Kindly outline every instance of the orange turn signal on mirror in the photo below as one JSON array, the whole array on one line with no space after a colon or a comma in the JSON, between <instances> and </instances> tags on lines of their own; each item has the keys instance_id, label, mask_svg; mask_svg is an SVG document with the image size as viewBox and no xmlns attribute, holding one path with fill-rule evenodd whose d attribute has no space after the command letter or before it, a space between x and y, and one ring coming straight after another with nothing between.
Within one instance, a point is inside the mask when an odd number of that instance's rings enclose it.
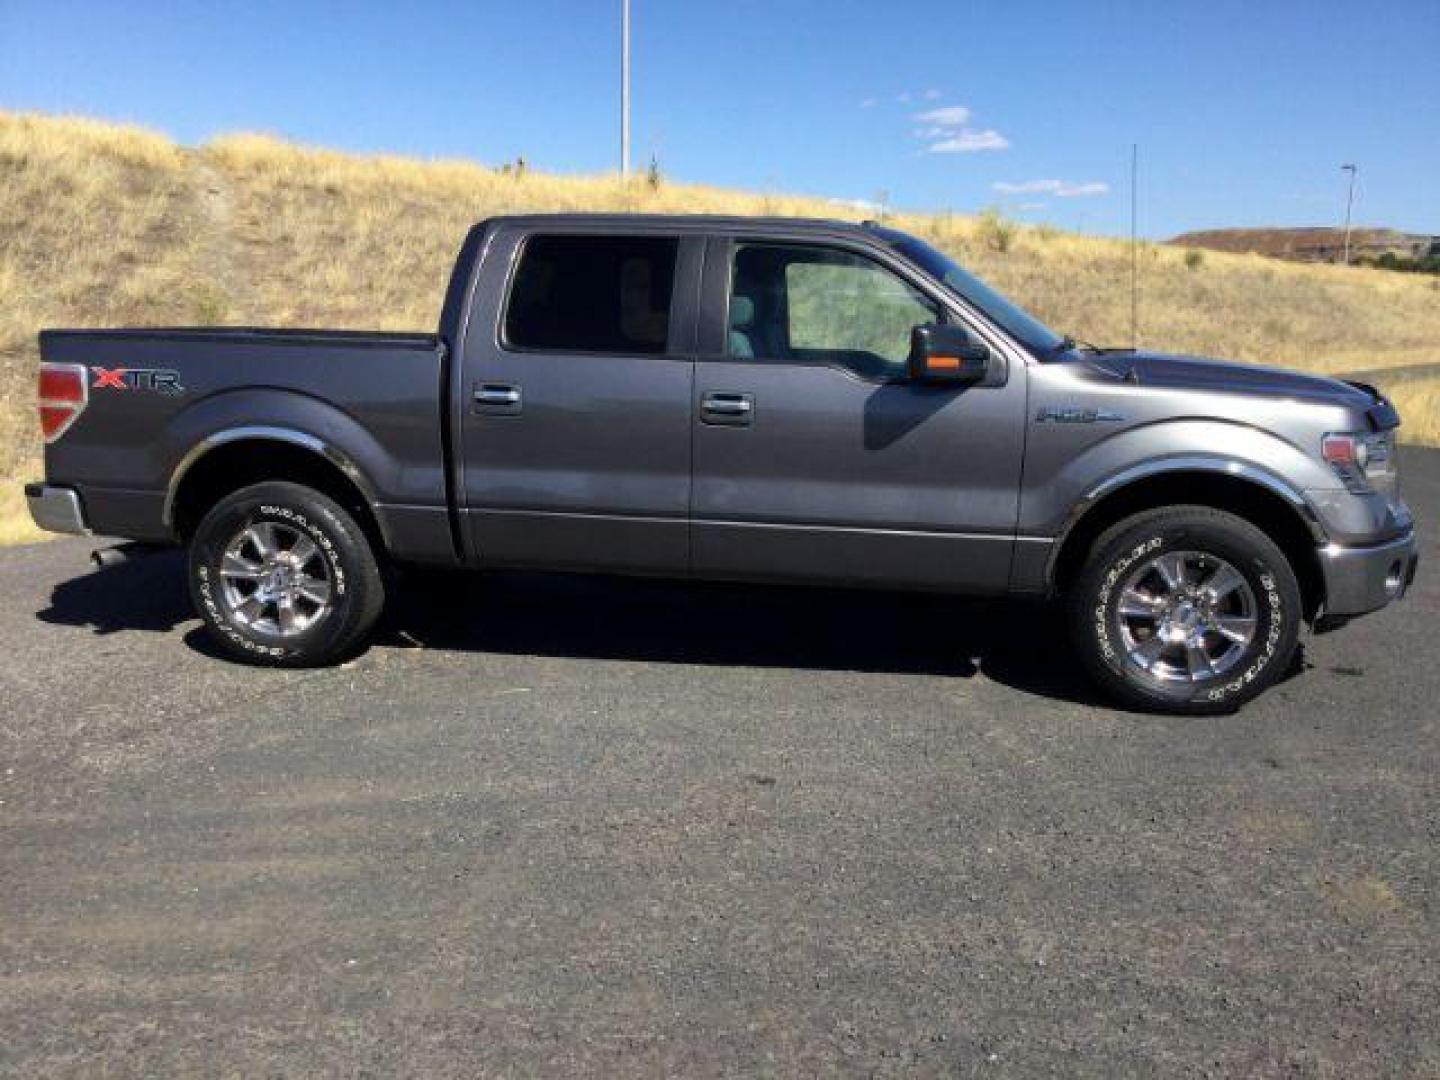
<instances>
[{"instance_id":1,"label":"orange turn signal on mirror","mask_svg":"<svg viewBox=\"0 0 1440 1080\"><path fill-rule=\"evenodd\" d=\"M926 367L931 370L946 371L959 371L961 367L960 358L956 356L929 356L926 361Z\"/></svg>"}]
</instances>

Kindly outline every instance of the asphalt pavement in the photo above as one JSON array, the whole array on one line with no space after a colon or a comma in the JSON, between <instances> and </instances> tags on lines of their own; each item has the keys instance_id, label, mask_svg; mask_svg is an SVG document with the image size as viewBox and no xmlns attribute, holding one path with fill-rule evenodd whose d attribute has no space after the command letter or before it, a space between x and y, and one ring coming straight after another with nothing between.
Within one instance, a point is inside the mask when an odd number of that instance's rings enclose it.
<instances>
[{"instance_id":1,"label":"asphalt pavement","mask_svg":"<svg viewBox=\"0 0 1440 1080\"><path fill-rule=\"evenodd\" d=\"M1440 452L1405 452L1406 491L1423 529L1421 575L1405 602L1307 644L1302 669L1236 716L1196 720L1119 712L1093 696L1044 609L923 597L549 577L409 579L374 648L337 670L273 673L216 658L199 632L173 552L94 571L86 541L64 541L0 551L0 1073L19 1075L1267 1075L1305 1076L1440 1075L1440 552Z\"/></svg>"}]
</instances>

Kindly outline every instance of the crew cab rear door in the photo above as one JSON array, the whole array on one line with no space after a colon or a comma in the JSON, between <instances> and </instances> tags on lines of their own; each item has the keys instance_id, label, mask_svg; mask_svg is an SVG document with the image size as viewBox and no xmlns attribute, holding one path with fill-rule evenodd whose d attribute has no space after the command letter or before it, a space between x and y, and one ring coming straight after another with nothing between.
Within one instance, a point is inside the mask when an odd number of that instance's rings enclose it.
<instances>
[{"instance_id":1,"label":"crew cab rear door","mask_svg":"<svg viewBox=\"0 0 1440 1080\"><path fill-rule=\"evenodd\" d=\"M580 223L531 226L511 222L490 237L475 286L460 357L464 415L460 424L460 507L472 554L479 564L684 574L688 568L694 308L704 240L656 230L604 231Z\"/></svg>"},{"instance_id":2,"label":"crew cab rear door","mask_svg":"<svg viewBox=\"0 0 1440 1080\"><path fill-rule=\"evenodd\" d=\"M695 386L692 567L695 574L999 592L1007 586L1015 533L1024 436L1025 368L990 330L970 326L933 283L878 247L835 240L766 236L714 238L707 251ZM905 363L914 324L957 321L992 347L992 374L978 385L924 384L908 380Z\"/></svg>"}]
</instances>

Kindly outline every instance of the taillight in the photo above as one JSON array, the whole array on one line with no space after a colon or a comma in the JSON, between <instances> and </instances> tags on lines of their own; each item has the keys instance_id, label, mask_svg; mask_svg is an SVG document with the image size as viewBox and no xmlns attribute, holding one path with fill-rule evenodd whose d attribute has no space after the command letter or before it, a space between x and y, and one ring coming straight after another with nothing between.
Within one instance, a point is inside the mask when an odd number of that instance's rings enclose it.
<instances>
[{"instance_id":1,"label":"taillight","mask_svg":"<svg viewBox=\"0 0 1440 1080\"><path fill-rule=\"evenodd\" d=\"M38 390L40 423L45 441L49 443L56 441L73 425L88 404L88 371L85 365L64 363L42 363L40 367Z\"/></svg>"}]
</instances>

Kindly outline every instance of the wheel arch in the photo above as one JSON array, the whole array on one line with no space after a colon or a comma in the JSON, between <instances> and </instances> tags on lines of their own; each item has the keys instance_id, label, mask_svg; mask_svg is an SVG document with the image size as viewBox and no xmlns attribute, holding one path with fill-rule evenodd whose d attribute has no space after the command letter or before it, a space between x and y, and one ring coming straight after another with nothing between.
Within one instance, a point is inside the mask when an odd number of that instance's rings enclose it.
<instances>
[{"instance_id":1,"label":"wheel arch","mask_svg":"<svg viewBox=\"0 0 1440 1080\"><path fill-rule=\"evenodd\" d=\"M1173 505L1200 505L1233 513L1259 527L1284 553L1300 583L1306 619L1313 619L1323 606L1325 587L1319 552L1327 538L1318 516L1300 492L1261 469L1230 461L1183 461L1162 469L1138 470L1114 476L1088 493L1071 515L1055 543L1047 573L1049 589L1062 594L1073 583L1095 540L1107 529L1126 518L1145 511Z\"/></svg>"},{"instance_id":2,"label":"wheel arch","mask_svg":"<svg viewBox=\"0 0 1440 1080\"><path fill-rule=\"evenodd\" d=\"M177 463L168 482L162 513L163 525L178 539L185 542L207 510L226 495L242 487L269 480L300 483L321 491L352 513L378 552L389 550L389 539L373 490L364 473L342 451L313 434L291 428L255 425L232 428L213 433L196 443Z\"/></svg>"}]
</instances>

